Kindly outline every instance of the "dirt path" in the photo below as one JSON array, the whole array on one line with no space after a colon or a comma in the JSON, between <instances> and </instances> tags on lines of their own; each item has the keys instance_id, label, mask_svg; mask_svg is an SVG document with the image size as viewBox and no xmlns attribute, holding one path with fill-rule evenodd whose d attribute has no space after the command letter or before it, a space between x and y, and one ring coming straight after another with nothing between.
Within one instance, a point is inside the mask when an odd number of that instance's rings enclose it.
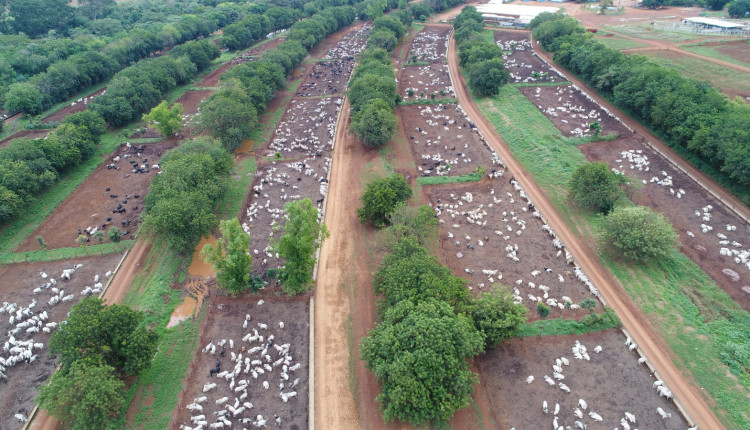
<instances>
[{"instance_id":1,"label":"dirt path","mask_svg":"<svg viewBox=\"0 0 750 430\"><path fill-rule=\"evenodd\" d=\"M559 215L543 191L512 155L510 151L491 125L480 113L476 105L469 95L458 66L455 42L451 37L448 50L449 68L458 100L483 134L492 148L496 150L505 163L508 169L521 184L539 211L545 215L548 221L591 280L599 289L603 297L620 318L625 328L650 360L691 416L702 429L720 429L724 428L708 405L709 400L702 394L699 387L691 383L673 363L673 355L664 341L648 323L644 315L600 263L598 257L588 244L575 235Z\"/></svg>"}]
</instances>

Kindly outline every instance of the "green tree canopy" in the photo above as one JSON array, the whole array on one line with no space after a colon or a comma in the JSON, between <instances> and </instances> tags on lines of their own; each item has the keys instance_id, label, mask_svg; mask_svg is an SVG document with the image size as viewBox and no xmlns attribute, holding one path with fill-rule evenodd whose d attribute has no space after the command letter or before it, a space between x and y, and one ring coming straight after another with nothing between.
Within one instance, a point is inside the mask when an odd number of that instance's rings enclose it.
<instances>
[{"instance_id":1,"label":"green tree canopy","mask_svg":"<svg viewBox=\"0 0 750 430\"><path fill-rule=\"evenodd\" d=\"M481 292L474 302L471 313L472 318L477 329L485 335L485 349L489 349L498 345L503 341L512 337L518 328L526 320L527 310L522 304L515 304L510 290L506 287L496 285L488 292Z\"/></svg>"},{"instance_id":2,"label":"green tree canopy","mask_svg":"<svg viewBox=\"0 0 750 430\"><path fill-rule=\"evenodd\" d=\"M729 16L733 18L742 18L750 15L750 0L734 0L729 4L728 11Z\"/></svg>"},{"instance_id":3,"label":"green tree canopy","mask_svg":"<svg viewBox=\"0 0 750 430\"><path fill-rule=\"evenodd\" d=\"M283 231L281 238L277 241L271 241L272 252L277 252L285 261L283 291L290 295L300 294L306 290L311 283L314 266L316 261L315 252L329 235L326 225L318 220L318 211L309 198L291 202L285 204L286 222L282 225L275 225L273 229Z\"/></svg>"},{"instance_id":4,"label":"green tree canopy","mask_svg":"<svg viewBox=\"0 0 750 430\"><path fill-rule=\"evenodd\" d=\"M181 104L175 103L172 108L169 108L166 101L162 101L147 114L144 114L142 118L147 124L155 127L160 134L165 137L169 137L182 130L182 122L183 108Z\"/></svg>"},{"instance_id":5,"label":"green tree canopy","mask_svg":"<svg viewBox=\"0 0 750 430\"><path fill-rule=\"evenodd\" d=\"M361 222L370 221L377 227L382 227L386 225L388 221L388 217L396 207L407 201L412 196L412 191L403 175L394 174L384 178L377 179L367 184L364 192L361 198L362 206L356 210Z\"/></svg>"},{"instance_id":6,"label":"green tree canopy","mask_svg":"<svg viewBox=\"0 0 750 430\"><path fill-rule=\"evenodd\" d=\"M388 29L394 34L397 39L400 39L406 34L407 30L406 26L398 19L391 16L384 16L376 18L373 22L372 32L375 32L381 29Z\"/></svg>"},{"instance_id":7,"label":"green tree canopy","mask_svg":"<svg viewBox=\"0 0 750 430\"><path fill-rule=\"evenodd\" d=\"M115 368L94 359L74 361L65 372L59 371L53 374L50 384L42 386L40 394L36 400L40 407L48 412L62 423L64 427L73 430L106 429L114 428L114 422L118 417L125 403L124 390L126 385L115 376Z\"/></svg>"},{"instance_id":8,"label":"green tree canopy","mask_svg":"<svg viewBox=\"0 0 750 430\"><path fill-rule=\"evenodd\" d=\"M237 217L229 220L221 220L220 225L221 237L216 246L209 244L205 245L200 254L202 259L215 266L220 287L236 298L248 288L250 273L252 269L252 257L249 252L249 236L242 228Z\"/></svg>"},{"instance_id":9,"label":"green tree canopy","mask_svg":"<svg viewBox=\"0 0 750 430\"><path fill-rule=\"evenodd\" d=\"M569 192L568 198L584 209L593 211L599 213L607 214L614 209L614 204L623 193L619 187L620 181L614 172L611 171L606 163L602 162L585 163L576 169L572 175L568 185Z\"/></svg>"},{"instance_id":10,"label":"green tree canopy","mask_svg":"<svg viewBox=\"0 0 750 430\"><path fill-rule=\"evenodd\" d=\"M617 208L605 218L600 235L602 243L615 257L619 257L636 262L648 262L660 258L668 257L679 244L677 234L670 223L663 215L643 206Z\"/></svg>"},{"instance_id":11,"label":"green tree canopy","mask_svg":"<svg viewBox=\"0 0 750 430\"><path fill-rule=\"evenodd\" d=\"M199 129L208 131L215 137L219 139L229 152L241 146L244 139L248 137L257 123L258 115L252 100L239 86L232 86L226 90L219 91L201 103L200 108L201 115Z\"/></svg>"},{"instance_id":12,"label":"green tree canopy","mask_svg":"<svg viewBox=\"0 0 750 430\"><path fill-rule=\"evenodd\" d=\"M375 31L373 31L368 39L367 46L374 48L380 48L384 49L389 52L392 52L395 48L397 44L398 40L394 33L387 29L382 29Z\"/></svg>"},{"instance_id":13,"label":"green tree canopy","mask_svg":"<svg viewBox=\"0 0 750 430\"><path fill-rule=\"evenodd\" d=\"M489 60L479 62L474 64L470 69L468 79L469 86L474 93L480 97L493 96L498 94L500 87L508 83L510 79L510 75L504 66L504 62L499 58L494 58Z\"/></svg>"},{"instance_id":14,"label":"green tree canopy","mask_svg":"<svg viewBox=\"0 0 750 430\"><path fill-rule=\"evenodd\" d=\"M398 121L391 108L386 102L379 98L368 101L364 106L361 111L355 113L352 118L351 127L354 134L362 140L363 144L369 148L379 148L389 141L393 136L397 128Z\"/></svg>"},{"instance_id":15,"label":"green tree canopy","mask_svg":"<svg viewBox=\"0 0 750 430\"><path fill-rule=\"evenodd\" d=\"M405 238L413 238L420 245L425 247L435 242L439 236L439 223L432 208L427 205L422 205L418 207L414 207L405 205L398 205L387 218L390 226L383 230L380 240L383 248L390 252Z\"/></svg>"},{"instance_id":16,"label":"green tree canopy","mask_svg":"<svg viewBox=\"0 0 750 430\"><path fill-rule=\"evenodd\" d=\"M22 112L28 115L37 115L41 113L44 108L44 95L32 85L26 82L12 84L9 88L5 96L5 109L10 113Z\"/></svg>"},{"instance_id":17,"label":"green tree canopy","mask_svg":"<svg viewBox=\"0 0 750 430\"><path fill-rule=\"evenodd\" d=\"M386 311L382 322L362 340L360 351L368 369L374 372L382 388L377 398L386 421L399 420L409 422L416 426L431 424L445 424L456 411L470 404L473 391L472 384L478 379L468 368L467 359L481 353L484 339L467 317L455 314L452 308L447 304L435 299L428 299L419 303L404 300Z\"/></svg>"}]
</instances>

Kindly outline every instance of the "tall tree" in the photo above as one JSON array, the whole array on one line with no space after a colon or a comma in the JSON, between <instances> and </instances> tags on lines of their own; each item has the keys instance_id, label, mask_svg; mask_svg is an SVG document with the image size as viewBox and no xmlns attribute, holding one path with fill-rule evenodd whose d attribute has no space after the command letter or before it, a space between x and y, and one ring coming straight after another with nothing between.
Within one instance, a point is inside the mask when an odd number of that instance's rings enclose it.
<instances>
[{"instance_id":1,"label":"tall tree","mask_svg":"<svg viewBox=\"0 0 750 430\"><path fill-rule=\"evenodd\" d=\"M12 25L16 32L22 32L32 37L44 34L53 29L62 30L66 29L73 15L73 9L67 5L67 0L23 0L21 1L11 1L9 8L9 16L13 18Z\"/></svg>"},{"instance_id":2,"label":"tall tree","mask_svg":"<svg viewBox=\"0 0 750 430\"><path fill-rule=\"evenodd\" d=\"M381 384L381 391L376 400L380 403L384 418L389 421L398 420L407 421L416 426L447 423L456 411L470 404L476 375L469 370L466 359L477 355L482 351L484 340L483 336L466 316L456 314L448 304L435 299L428 299L417 304L404 300L386 311L382 322L363 339L360 348L362 358Z\"/></svg>"},{"instance_id":3,"label":"tall tree","mask_svg":"<svg viewBox=\"0 0 750 430\"><path fill-rule=\"evenodd\" d=\"M389 141L393 136L397 128L398 121L391 108L386 102L379 98L367 101L361 111L355 113L352 118L351 126L354 134L362 140L363 144L369 148L379 148Z\"/></svg>"},{"instance_id":4,"label":"tall tree","mask_svg":"<svg viewBox=\"0 0 750 430\"><path fill-rule=\"evenodd\" d=\"M242 228L237 218L223 220L219 223L222 236L216 246L209 244L205 245L200 254L202 259L215 266L220 287L236 298L248 288L250 275L252 268L252 257L249 252L249 236Z\"/></svg>"},{"instance_id":5,"label":"tall tree","mask_svg":"<svg viewBox=\"0 0 750 430\"><path fill-rule=\"evenodd\" d=\"M305 291L310 284L314 266L316 261L315 252L329 235L326 225L318 219L318 211L309 198L287 203L285 207L286 215L286 221L284 225L275 225L273 229L284 232L279 240L271 242L272 252L278 252L285 261L283 291L290 295L300 294Z\"/></svg>"}]
</instances>

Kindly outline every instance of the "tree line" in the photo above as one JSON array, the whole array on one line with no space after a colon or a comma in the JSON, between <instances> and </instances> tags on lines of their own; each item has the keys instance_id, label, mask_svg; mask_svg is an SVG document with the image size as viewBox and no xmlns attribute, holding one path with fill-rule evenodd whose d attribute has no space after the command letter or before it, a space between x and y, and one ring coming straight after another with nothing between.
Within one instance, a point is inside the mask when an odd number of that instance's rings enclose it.
<instances>
[{"instance_id":1,"label":"tree line","mask_svg":"<svg viewBox=\"0 0 750 430\"><path fill-rule=\"evenodd\" d=\"M61 125L42 139L17 139L0 149L0 224L4 224L22 214L24 209L49 187L60 179L61 175L88 159L95 151L100 142L101 136L106 133L106 125L101 116L93 112L87 111L69 115Z\"/></svg>"},{"instance_id":2,"label":"tree line","mask_svg":"<svg viewBox=\"0 0 750 430\"><path fill-rule=\"evenodd\" d=\"M239 147L255 128L259 117L265 112L267 104L278 90L285 88L287 75L302 62L309 50L330 34L352 23L355 18L355 9L349 6L336 6L317 13L307 20L299 21L292 25L286 40L273 49L265 52L260 60L252 61L233 67L221 76L219 90L201 102L198 128L207 131L213 136L219 139L227 150L231 151Z\"/></svg>"},{"instance_id":3,"label":"tree line","mask_svg":"<svg viewBox=\"0 0 750 430\"><path fill-rule=\"evenodd\" d=\"M393 175L368 184L362 198L362 207L358 212L362 220L371 220L383 226L381 215L387 217L386 228L380 232L381 245L387 252L373 278L373 290L384 297L380 310L382 320L361 342L360 351L368 369L374 372L382 388L376 399L381 405L383 416L387 421L400 420L416 426L444 426L457 410L469 405L477 377L469 368L467 360L511 337L526 317L526 308L514 302L508 288L494 287L491 292L472 297L465 279L456 276L427 251L426 246L437 239L439 225L432 209L425 205L413 208L403 205L412 195L403 175Z\"/></svg>"},{"instance_id":4,"label":"tree line","mask_svg":"<svg viewBox=\"0 0 750 430\"><path fill-rule=\"evenodd\" d=\"M504 68L503 53L500 47L493 43L480 38L480 34L483 30L483 16L472 6L466 6L456 18L454 22L455 37L458 48L459 65L466 71L467 81L469 87L473 93L481 97L497 95L501 86L507 84L510 79L510 73Z\"/></svg>"},{"instance_id":5,"label":"tree line","mask_svg":"<svg viewBox=\"0 0 750 430\"><path fill-rule=\"evenodd\" d=\"M750 106L739 100L730 100L706 82L684 77L676 71L658 65L641 55L626 55L599 42L574 19L555 14L542 14L531 21L534 39L540 42L545 49L554 52L555 61L585 81L620 108L631 114L643 124L662 135L669 146L685 149L697 159L719 170L742 187L750 187Z\"/></svg>"}]
</instances>

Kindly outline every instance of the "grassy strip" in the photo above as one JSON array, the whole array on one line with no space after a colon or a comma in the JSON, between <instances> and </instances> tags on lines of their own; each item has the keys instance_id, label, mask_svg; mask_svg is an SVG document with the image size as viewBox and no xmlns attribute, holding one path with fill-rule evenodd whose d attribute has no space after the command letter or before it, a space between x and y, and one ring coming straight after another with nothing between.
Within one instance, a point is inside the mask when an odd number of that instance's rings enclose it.
<instances>
[{"instance_id":1,"label":"grassy strip","mask_svg":"<svg viewBox=\"0 0 750 430\"><path fill-rule=\"evenodd\" d=\"M551 87L571 85L572 83L569 81L560 81L556 82L528 82L514 83L510 84L511 86L518 87Z\"/></svg>"},{"instance_id":2,"label":"grassy strip","mask_svg":"<svg viewBox=\"0 0 750 430\"><path fill-rule=\"evenodd\" d=\"M220 219L227 219L239 216L245 198L252 183L257 167L256 158L248 157L243 159L235 165L229 188L219 204L217 215Z\"/></svg>"},{"instance_id":3,"label":"grassy strip","mask_svg":"<svg viewBox=\"0 0 750 430\"><path fill-rule=\"evenodd\" d=\"M191 91L215 91L219 89L219 87L206 87L196 86L192 86L188 89Z\"/></svg>"},{"instance_id":4,"label":"grassy strip","mask_svg":"<svg viewBox=\"0 0 750 430\"><path fill-rule=\"evenodd\" d=\"M647 47L648 45L629 39L613 36L607 37L597 37L596 39L611 49L620 50L640 48Z\"/></svg>"},{"instance_id":5,"label":"grassy strip","mask_svg":"<svg viewBox=\"0 0 750 430\"><path fill-rule=\"evenodd\" d=\"M408 105L427 105L450 104L457 104L458 102L456 98L438 98L434 99L425 99L403 100L398 103L403 106Z\"/></svg>"},{"instance_id":6,"label":"grassy strip","mask_svg":"<svg viewBox=\"0 0 750 430\"><path fill-rule=\"evenodd\" d=\"M495 38L495 33L493 30L485 29L479 33L479 38L494 45L496 43Z\"/></svg>"},{"instance_id":7,"label":"grassy strip","mask_svg":"<svg viewBox=\"0 0 750 430\"><path fill-rule=\"evenodd\" d=\"M32 204L25 209L23 217L16 220L7 225L0 234L0 259L4 259L32 233L55 209L62 202L90 175L94 172L103 161L103 157L116 149L124 139L111 133L102 137L102 142L91 157L63 176L60 181L51 187Z\"/></svg>"},{"instance_id":8,"label":"grassy strip","mask_svg":"<svg viewBox=\"0 0 750 430\"><path fill-rule=\"evenodd\" d=\"M136 242L133 240L124 240L117 243L110 242L82 247L64 248L45 250L38 250L25 252L5 254L0 259L0 264L9 264L23 262L52 261L69 259L123 252L126 249L130 248Z\"/></svg>"},{"instance_id":9,"label":"grassy strip","mask_svg":"<svg viewBox=\"0 0 750 430\"><path fill-rule=\"evenodd\" d=\"M456 183L474 182L482 180L482 174L478 172L473 172L471 173L458 176L439 176L421 177L417 178L417 182L422 185L440 185Z\"/></svg>"},{"instance_id":10,"label":"grassy strip","mask_svg":"<svg viewBox=\"0 0 750 430\"><path fill-rule=\"evenodd\" d=\"M646 267L636 267L614 261L607 256L601 256L602 264L610 269L624 289L639 306L676 355L676 366L687 370L716 403L716 413L728 428L750 428L750 413L747 408L747 399L750 394L750 375L746 359L750 351L750 314L744 311L696 264L683 254L675 251L672 256ZM511 91L519 91L511 87L504 87L497 98L478 100L480 109L496 128L516 157L548 195L573 231L594 231L601 221L594 216L574 212L565 202L565 184L576 167L586 162L583 154L567 141L552 133L554 126L523 97L516 97ZM630 201L622 201L622 205L630 205Z\"/></svg>"},{"instance_id":11,"label":"grassy strip","mask_svg":"<svg viewBox=\"0 0 750 430\"><path fill-rule=\"evenodd\" d=\"M131 422L126 422L126 414L124 409L114 428L162 429L167 428L191 360L198 343L200 322L206 313L202 313L196 320L187 320L172 328L165 328L174 309L180 302L181 290L169 287L174 283L184 282L189 259L173 251L163 241L153 244L144 264L144 268L136 277L122 304L145 312L145 324L159 333L160 339L157 352L150 366L131 387L126 394L126 404L137 411ZM135 400L139 387L142 392Z\"/></svg>"},{"instance_id":12,"label":"grassy strip","mask_svg":"<svg viewBox=\"0 0 750 430\"><path fill-rule=\"evenodd\" d=\"M604 313L600 314L589 315L580 321L571 319L558 318L554 319L540 320L530 323L526 323L521 326L514 336L521 338L526 337L560 335L583 334L618 328L622 325L619 320L611 309L607 308Z\"/></svg>"},{"instance_id":13,"label":"grassy strip","mask_svg":"<svg viewBox=\"0 0 750 430\"><path fill-rule=\"evenodd\" d=\"M419 66L428 66L432 63L425 61L410 61L403 65L405 66L402 67Z\"/></svg>"}]
</instances>

